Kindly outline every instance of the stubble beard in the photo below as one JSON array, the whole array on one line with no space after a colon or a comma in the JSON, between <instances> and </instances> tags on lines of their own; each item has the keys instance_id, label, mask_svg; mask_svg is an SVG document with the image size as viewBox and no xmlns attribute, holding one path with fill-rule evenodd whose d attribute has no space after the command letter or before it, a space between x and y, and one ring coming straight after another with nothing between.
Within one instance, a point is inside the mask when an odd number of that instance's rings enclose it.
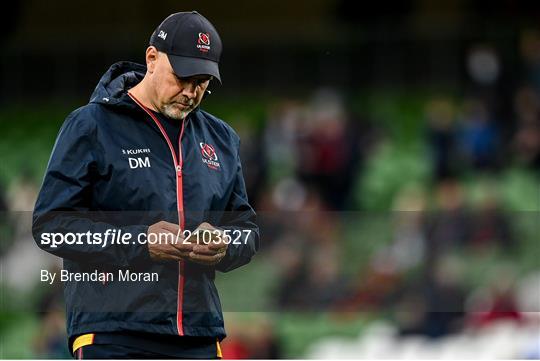
<instances>
[{"instance_id":1,"label":"stubble beard","mask_svg":"<svg viewBox=\"0 0 540 361\"><path fill-rule=\"evenodd\" d=\"M171 119L178 120L184 120L187 116L195 107L195 105L193 105L183 110L180 110L173 105L171 104L167 104L162 107L161 112L163 114L169 118Z\"/></svg>"}]
</instances>

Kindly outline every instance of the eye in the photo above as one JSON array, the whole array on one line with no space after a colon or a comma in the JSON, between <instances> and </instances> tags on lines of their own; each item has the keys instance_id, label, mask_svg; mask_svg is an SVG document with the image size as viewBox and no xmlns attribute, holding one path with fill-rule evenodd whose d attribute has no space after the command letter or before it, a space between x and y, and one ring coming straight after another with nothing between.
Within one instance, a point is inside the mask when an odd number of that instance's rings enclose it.
<instances>
[{"instance_id":1,"label":"eye","mask_svg":"<svg viewBox=\"0 0 540 361\"><path fill-rule=\"evenodd\" d=\"M196 82L197 85L199 86L205 83L206 82L211 80L213 78L200 78L202 79L198 79Z\"/></svg>"}]
</instances>

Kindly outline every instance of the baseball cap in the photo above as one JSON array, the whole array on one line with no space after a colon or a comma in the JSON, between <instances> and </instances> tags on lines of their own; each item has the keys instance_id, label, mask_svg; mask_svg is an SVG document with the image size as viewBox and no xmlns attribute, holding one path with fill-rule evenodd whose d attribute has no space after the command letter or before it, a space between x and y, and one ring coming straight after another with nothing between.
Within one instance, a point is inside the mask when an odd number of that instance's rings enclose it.
<instances>
[{"instance_id":1,"label":"baseball cap","mask_svg":"<svg viewBox=\"0 0 540 361\"><path fill-rule=\"evenodd\" d=\"M181 12L170 15L155 29L150 39L149 45L155 46L160 51L166 53L173 69L176 75L180 77L188 77L196 75L211 75L221 83L219 68L219 62L222 50L222 43L219 34L211 23L203 16L194 10L190 12Z\"/></svg>"}]
</instances>

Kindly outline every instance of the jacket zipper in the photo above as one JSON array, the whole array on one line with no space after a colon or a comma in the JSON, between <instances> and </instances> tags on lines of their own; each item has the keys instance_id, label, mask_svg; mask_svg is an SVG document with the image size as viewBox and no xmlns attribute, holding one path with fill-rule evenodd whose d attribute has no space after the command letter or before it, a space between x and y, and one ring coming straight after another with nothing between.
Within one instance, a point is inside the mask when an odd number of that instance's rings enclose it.
<instances>
[{"instance_id":1,"label":"jacket zipper","mask_svg":"<svg viewBox=\"0 0 540 361\"><path fill-rule=\"evenodd\" d=\"M128 94L151 118L158 127L169 147L172 157L174 165L176 177L176 185L177 203L178 219L180 228L180 232L184 232L185 221L183 203L183 184L182 175L183 165L182 146L181 142L184 131L185 123L185 119L182 120L182 125L178 145L179 153L177 158L174 148L166 132L159 121L152 112L137 99L133 95L128 92ZM183 260L179 260L179 267L178 291L177 302L177 328L179 336L184 336L183 323L183 307L184 285L185 281L184 272L185 265Z\"/></svg>"}]
</instances>

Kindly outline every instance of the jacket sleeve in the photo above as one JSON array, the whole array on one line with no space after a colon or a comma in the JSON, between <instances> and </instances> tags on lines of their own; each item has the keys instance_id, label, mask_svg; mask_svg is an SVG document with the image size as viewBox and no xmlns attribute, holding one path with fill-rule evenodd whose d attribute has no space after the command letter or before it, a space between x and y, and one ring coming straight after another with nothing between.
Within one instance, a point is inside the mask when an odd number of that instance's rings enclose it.
<instances>
[{"instance_id":1,"label":"jacket sleeve","mask_svg":"<svg viewBox=\"0 0 540 361\"><path fill-rule=\"evenodd\" d=\"M229 230L233 242L229 243L225 257L216 265L216 269L222 272L227 272L247 264L259 249L259 228L256 223L256 213L249 204L242 169L238 145L237 158L237 168L234 187L220 229Z\"/></svg>"},{"instance_id":2,"label":"jacket sleeve","mask_svg":"<svg viewBox=\"0 0 540 361\"><path fill-rule=\"evenodd\" d=\"M32 229L34 240L40 248L54 255L78 262L108 264L123 267L150 260L146 244L119 244L87 242L84 237L82 242L73 243L73 237L67 239L71 242L52 245L50 234L63 235L91 232L91 233L104 235L108 229L131 233L133 241L142 232L146 233L148 225L131 225L119 227L105 222L97 221L91 205L93 184L100 171L98 163L100 155L96 140L96 127L90 116L83 116L80 109L68 116L61 129L55 143L37 201L34 209Z\"/></svg>"}]
</instances>

